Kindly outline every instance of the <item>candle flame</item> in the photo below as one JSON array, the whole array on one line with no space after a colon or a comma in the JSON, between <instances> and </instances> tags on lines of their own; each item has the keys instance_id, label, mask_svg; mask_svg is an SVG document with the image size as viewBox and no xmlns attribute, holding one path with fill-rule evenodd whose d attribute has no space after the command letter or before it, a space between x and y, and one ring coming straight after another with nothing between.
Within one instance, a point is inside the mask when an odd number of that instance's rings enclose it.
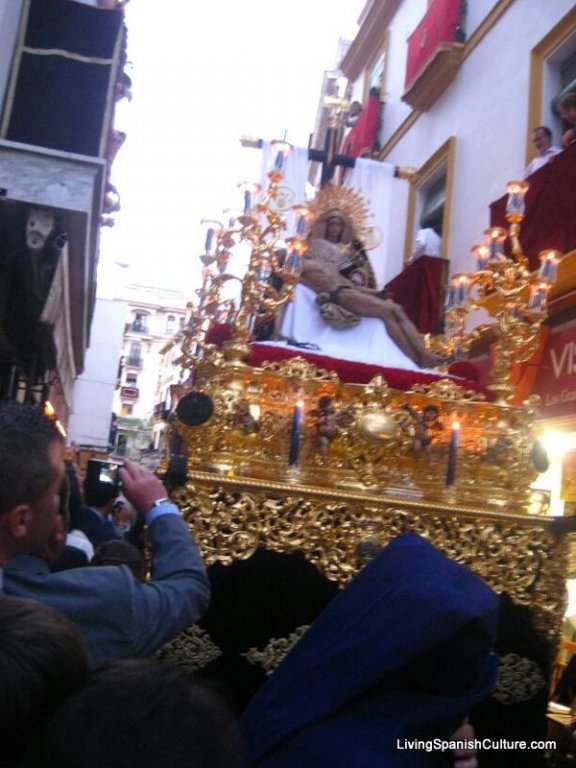
<instances>
[{"instance_id":1,"label":"candle flame","mask_svg":"<svg viewBox=\"0 0 576 768\"><path fill-rule=\"evenodd\" d=\"M60 420L56 419L55 421L55 425L58 430L63 437L67 437L67 432L64 426Z\"/></svg>"}]
</instances>

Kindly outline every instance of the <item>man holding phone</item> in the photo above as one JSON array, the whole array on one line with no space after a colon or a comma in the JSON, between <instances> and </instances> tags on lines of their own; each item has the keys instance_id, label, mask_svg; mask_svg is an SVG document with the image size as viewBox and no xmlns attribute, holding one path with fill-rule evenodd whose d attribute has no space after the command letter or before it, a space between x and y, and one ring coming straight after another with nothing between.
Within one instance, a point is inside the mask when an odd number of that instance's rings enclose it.
<instances>
[{"instance_id":1,"label":"man holding phone","mask_svg":"<svg viewBox=\"0 0 576 768\"><path fill-rule=\"evenodd\" d=\"M88 460L87 475L83 485L85 505L81 529L96 549L101 543L122 538L117 532L112 521L112 515L115 503L120 493L120 485L118 473L118 465L106 461Z\"/></svg>"},{"instance_id":2,"label":"man holding phone","mask_svg":"<svg viewBox=\"0 0 576 768\"><path fill-rule=\"evenodd\" d=\"M10 401L0 401L0 592L40 600L61 611L78 627L88 648L92 664L97 664L120 658L147 656L175 635L202 617L209 602L209 584L199 551L177 506L167 498L166 490L159 478L145 467L128 460L119 471L123 494L143 517L148 529L151 552L151 579L145 582L137 580L127 566L85 567L52 573L49 567L64 545L65 533L59 510L59 490L64 476L63 441L53 423L34 406Z\"/></svg>"}]
</instances>

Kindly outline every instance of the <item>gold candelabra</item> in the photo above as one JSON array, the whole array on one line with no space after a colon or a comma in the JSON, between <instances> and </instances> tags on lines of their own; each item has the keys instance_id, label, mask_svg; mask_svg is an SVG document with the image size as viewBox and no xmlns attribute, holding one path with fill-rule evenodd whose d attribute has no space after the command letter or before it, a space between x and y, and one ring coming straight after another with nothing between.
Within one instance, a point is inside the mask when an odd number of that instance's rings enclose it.
<instances>
[{"instance_id":1,"label":"gold candelabra","mask_svg":"<svg viewBox=\"0 0 576 768\"><path fill-rule=\"evenodd\" d=\"M443 348L457 358L468 351L473 342L487 326L481 325L469 334L465 328L469 311L484 306L496 320L490 327L496 332L497 340L489 387L499 402L508 402L515 391L510 381L513 363L527 361L536 350L540 327L546 316L548 294L556 276L560 254L557 250L548 249L540 252L540 269L531 273L519 240L520 226L525 214L524 198L529 186L526 181L512 181L507 184L508 197L506 209L506 218L510 228L490 227L485 232L485 242L476 245L471 249L476 259L477 267L475 274L454 274L448 290L446 309L446 331ZM505 252L505 241L509 242L509 256Z\"/></svg>"},{"instance_id":2,"label":"gold candelabra","mask_svg":"<svg viewBox=\"0 0 576 768\"><path fill-rule=\"evenodd\" d=\"M197 291L199 302L192 322L189 326L183 348L184 361L189 362L201 352L205 344L207 331L214 322L228 325L230 338L223 344L223 352L227 360L238 364L247 358L255 327L274 318L279 308L291 299L301 271L301 260L307 247L305 238L307 222L311 215L306 205L286 205L285 188L280 186L291 145L283 141L272 142L273 167L268 171L268 185L263 197L259 199L261 187L248 181L238 185L243 195L243 211L238 215L230 218L227 226L217 220L202 220L207 227L204 251L200 258L203 265L201 286ZM248 265L243 275L237 275L228 271L234 248L240 244L249 245ZM284 212L290 208L294 211L296 233L281 243L281 237L286 225ZM231 299L223 295L224 285L236 280L239 284L238 297Z\"/></svg>"}]
</instances>

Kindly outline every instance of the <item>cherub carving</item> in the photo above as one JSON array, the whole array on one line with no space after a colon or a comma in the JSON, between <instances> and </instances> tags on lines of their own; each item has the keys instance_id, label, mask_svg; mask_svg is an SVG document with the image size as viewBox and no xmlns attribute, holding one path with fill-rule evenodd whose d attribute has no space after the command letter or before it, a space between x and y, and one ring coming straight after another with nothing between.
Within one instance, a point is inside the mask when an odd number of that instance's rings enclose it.
<instances>
[{"instance_id":1,"label":"cherub carving","mask_svg":"<svg viewBox=\"0 0 576 768\"><path fill-rule=\"evenodd\" d=\"M410 406L406 404L402 408L411 416L412 421L413 437L412 449L414 454L418 456L425 454L429 455L435 434L443 429L439 416L440 416L438 407L434 405L426 405L420 414Z\"/></svg>"},{"instance_id":2,"label":"cherub carving","mask_svg":"<svg viewBox=\"0 0 576 768\"><path fill-rule=\"evenodd\" d=\"M235 424L239 425L245 434L250 434L258 432L260 428L259 422L253 415L250 409L250 403L246 400L241 400L238 405L234 414L234 418Z\"/></svg>"},{"instance_id":3,"label":"cherub carving","mask_svg":"<svg viewBox=\"0 0 576 768\"><path fill-rule=\"evenodd\" d=\"M338 409L334 406L333 397L326 395L319 398L317 408L310 413L315 418L316 436L317 446L324 461L328 461L330 445L338 432L338 428L342 422L350 416L350 408Z\"/></svg>"}]
</instances>

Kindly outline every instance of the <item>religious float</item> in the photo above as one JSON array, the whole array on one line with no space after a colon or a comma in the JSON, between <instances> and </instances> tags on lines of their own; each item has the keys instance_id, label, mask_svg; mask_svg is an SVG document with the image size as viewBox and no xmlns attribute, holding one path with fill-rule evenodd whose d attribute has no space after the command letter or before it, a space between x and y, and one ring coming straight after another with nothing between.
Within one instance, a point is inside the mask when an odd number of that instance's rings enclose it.
<instances>
[{"instance_id":1,"label":"religious float","mask_svg":"<svg viewBox=\"0 0 576 768\"><path fill-rule=\"evenodd\" d=\"M279 143L266 190L244 187L244 211L226 225L209 221L203 262L203 281L195 314L184 333L170 429L171 454L160 470L202 550L213 580L214 600L206 620L188 636L190 662L214 663L234 641L243 664L258 663L269 672L335 590L347 583L369 558L398 533L414 530L457 561L468 565L499 593L506 593L514 604L530 610L537 633L549 643L555 643L563 615L568 539L542 506L534 505L530 486L547 463L534 428L538 413L537 397L513 406L512 365L532 355L560 257L558 251L543 251L539 268L531 271L520 245L519 232L524 213L525 182L509 183L505 227L488 228L485 242L475 247L476 272L454 276L447 288L444 335L427 339L428 348L455 362L439 371L424 371L407 358L406 366L387 365L379 333L387 330L379 317L362 318L354 328L297 338L291 332L311 306L298 305L303 263L309 243L308 232L337 209L352 227L352 239L368 247L375 236L362 195L348 188L326 185L310 204L294 206L283 198L283 167L289 147ZM466 351L484 328L466 331L468 312L481 305L491 314L490 329L494 339L491 381L485 388L467 377ZM303 604L318 592L301 578L301 568L311 568L323 581L324 594L307 614ZM359 337L349 354L338 355L333 336L360 332ZM297 569L269 572L263 565L264 552L276 569L280 556L297 558ZM237 245L247 245L247 268L234 274L229 267ZM263 325L274 322L283 339L254 341ZM362 356L375 333L377 358ZM269 617L267 628L256 630L255 613ZM273 586L273 596L258 604L264 586ZM291 598L276 589L277 584L291 585ZM293 608L298 617L290 625L282 620ZM246 575L249 562L256 562L255 576ZM227 292L232 284L238 287L235 300ZM170 656L175 647L170 645L160 654ZM285 232L288 217L293 231ZM182 653L182 637L175 646Z\"/></svg>"}]
</instances>

